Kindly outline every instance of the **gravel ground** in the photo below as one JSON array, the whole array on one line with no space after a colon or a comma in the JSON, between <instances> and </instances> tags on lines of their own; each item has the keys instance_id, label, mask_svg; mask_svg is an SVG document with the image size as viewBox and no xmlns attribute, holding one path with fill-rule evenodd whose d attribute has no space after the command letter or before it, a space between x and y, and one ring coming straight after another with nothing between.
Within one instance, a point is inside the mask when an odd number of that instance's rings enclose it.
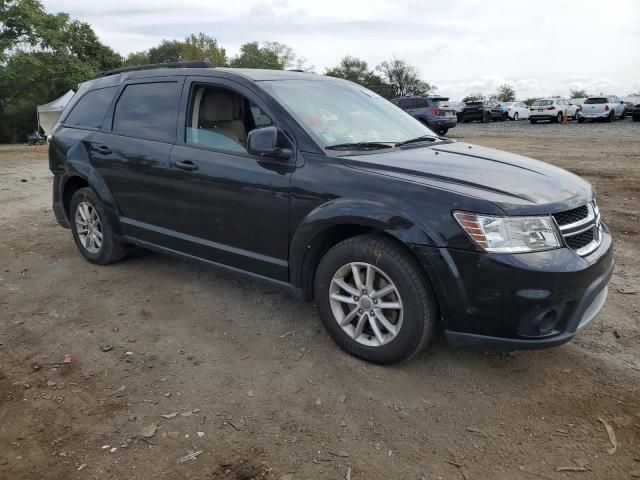
<instances>
[{"instance_id":1,"label":"gravel ground","mask_svg":"<svg viewBox=\"0 0 640 480\"><path fill-rule=\"evenodd\" d=\"M559 479L631 479L640 477L640 260L638 254L640 243L640 125L626 121L591 125L531 125L527 122L461 125L450 132L454 138L536 157L572 170L595 184L603 216L615 234L616 266L608 302L594 324L571 343L549 351L498 353L452 348L440 339L412 362L389 368L365 364L340 351L322 330L315 308L273 289L209 269L145 251L134 251L125 261L103 268L86 263L76 250L70 232L57 226L50 209L51 181L44 147L0 146L0 479L260 479ZM179 459L190 453L201 452L195 459L180 463ZM605 425L615 433L615 452Z\"/></svg>"}]
</instances>

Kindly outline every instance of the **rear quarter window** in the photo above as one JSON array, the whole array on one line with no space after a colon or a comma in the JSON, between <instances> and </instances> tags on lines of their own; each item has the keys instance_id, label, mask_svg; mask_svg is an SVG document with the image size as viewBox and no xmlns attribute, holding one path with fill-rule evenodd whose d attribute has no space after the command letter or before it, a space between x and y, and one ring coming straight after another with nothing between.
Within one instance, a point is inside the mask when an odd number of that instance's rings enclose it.
<instances>
[{"instance_id":1,"label":"rear quarter window","mask_svg":"<svg viewBox=\"0 0 640 480\"><path fill-rule=\"evenodd\" d=\"M106 112L112 101L118 87L114 86L100 89L92 90L83 95L73 107L71 111L63 122L65 126L92 128L101 128Z\"/></svg>"},{"instance_id":2,"label":"rear quarter window","mask_svg":"<svg viewBox=\"0 0 640 480\"><path fill-rule=\"evenodd\" d=\"M113 120L113 132L135 137L166 142L173 141L176 132L177 114L179 99L179 82L160 82L158 83L130 84L125 87L116 105Z\"/></svg>"}]
</instances>

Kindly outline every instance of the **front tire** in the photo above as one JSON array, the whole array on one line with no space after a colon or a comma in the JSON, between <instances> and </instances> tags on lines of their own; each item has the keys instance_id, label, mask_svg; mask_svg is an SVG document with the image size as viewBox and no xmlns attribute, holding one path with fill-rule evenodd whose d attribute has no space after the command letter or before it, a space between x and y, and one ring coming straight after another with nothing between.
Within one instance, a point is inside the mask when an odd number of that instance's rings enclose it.
<instances>
[{"instance_id":1,"label":"front tire","mask_svg":"<svg viewBox=\"0 0 640 480\"><path fill-rule=\"evenodd\" d=\"M322 259L316 272L314 295L326 330L339 346L352 355L373 363L382 364L394 364L411 358L426 346L432 338L436 325L436 303L430 287L423 273L409 253L393 240L374 235L362 235L345 240L328 251Z\"/></svg>"},{"instance_id":2,"label":"front tire","mask_svg":"<svg viewBox=\"0 0 640 480\"><path fill-rule=\"evenodd\" d=\"M91 188L87 187L76 191L71 200L69 212L69 216L73 238L80 252L89 262L101 265L110 264L122 259L126 254L126 246L117 240L114 233L113 225L96 193Z\"/></svg>"}]
</instances>

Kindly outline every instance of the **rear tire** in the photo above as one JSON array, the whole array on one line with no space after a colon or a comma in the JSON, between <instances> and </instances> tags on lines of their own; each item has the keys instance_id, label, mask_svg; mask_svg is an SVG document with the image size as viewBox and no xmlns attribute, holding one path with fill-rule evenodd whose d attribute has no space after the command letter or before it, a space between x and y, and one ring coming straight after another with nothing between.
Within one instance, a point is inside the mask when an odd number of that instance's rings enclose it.
<instances>
[{"instance_id":1,"label":"rear tire","mask_svg":"<svg viewBox=\"0 0 640 480\"><path fill-rule=\"evenodd\" d=\"M515 112L513 118L514 121L518 121L519 119L519 113L517 112Z\"/></svg>"},{"instance_id":2,"label":"rear tire","mask_svg":"<svg viewBox=\"0 0 640 480\"><path fill-rule=\"evenodd\" d=\"M537 122L537 120L532 118L529 119L531 124L536 124Z\"/></svg>"},{"instance_id":3,"label":"rear tire","mask_svg":"<svg viewBox=\"0 0 640 480\"><path fill-rule=\"evenodd\" d=\"M578 119L578 123L585 123L586 119L587 118L581 117L579 115Z\"/></svg>"},{"instance_id":4,"label":"rear tire","mask_svg":"<svg viewBox=\"0 0 640 480\"><path fill-rule=\"evenodd\" d=\"M611 111L606 120L608 123L612 123L614 120L615 115L614 111Z\"/></svg>"},{"instance_id":5,"label":"rear tire","mask_svg":"<svg viewBox=\"0 0 640 480\"><path fill-rule=\"evenodd\" d=\"M436 303L431 289L423 273L409 253L393 240L375 235L362 235L345 240L331 248L321 260L316 272L314 294L325 329L339 346L352 355L373 363L382 364L393 364L410 359L428 344L436 330Z\"/></svg>"},{"instance_id":6,"label":"rear tire","mask_svg":"<svg viewBox=\"0 0 640 480\"><path fill-rule=\"evenodd\" d=\"M491 122L491 114L488 112L486 112L483 116L481 120L481 123L486 123Z\"/></svg>"},{"instance_id":7,"label":"rear tire","mask_svg":"<svg viewBox=\"0 0 640 480\"><path fill-rule=\"evenodd\" d=\"M125 245L116 239L113 225L96 193L89 186L76 191L71 199L69 213L69 219L74 240L81 254L91 263L102 265L113 263L125 257L127 252Z\"/></svg>"},{"instance_id":8,"label":"rear tire","mask_svg":"<svg viewBox=\"0 0 640 480\"><path fill-rule=\"evenodd\" d=\"M448 128L441 128L438 130L438 134L443 136L447 134L448 130Z\"/></svg>"},{"instance_id":9,"label":"rear tire","mask_svg":"<svg viewBox=\"0 0 640 480\"><path fill-rule=\"evenodd\" d=\"M558 114L553 120L554 123L562 123L563 119L563 114L564 113L560 112Z\"/></svg>"}]
</instances>

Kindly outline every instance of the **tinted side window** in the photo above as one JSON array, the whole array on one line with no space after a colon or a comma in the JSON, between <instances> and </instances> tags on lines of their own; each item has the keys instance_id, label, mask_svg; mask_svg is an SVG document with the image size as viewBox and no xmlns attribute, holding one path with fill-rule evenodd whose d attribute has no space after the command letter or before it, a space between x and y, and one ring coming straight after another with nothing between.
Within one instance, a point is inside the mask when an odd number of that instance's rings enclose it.
<instances>
[{"instance_id":1,"label":"tinted side window","mask_svg":"<svg viewBox=\"0 0 640 480\"><path fill-rule=\"evenodd\" d=\"M126 86L116 105L113 120L113 131L137 137L161 141L171 141L175 135L179 95L178 82L156 83L134 84Z\"/></svg>"},{"instance_id":2,"label":"tinted side window","mask_svg":"<svg viewBox=\"0 0 640 480\"><path fill-rule=\"evenodd\" d=\"M403 99L399 101L399 106L404 109L407 109L414 108L414 100L412 99Z\"/></svg>"},{"instance_id":3,"label":"tinted side window","mask_svg":"<svg viewBox=\"0 0 640 480\"><path fill-rule=\"evenodd\" d=\"M101 128L105 114L114 96L117 87L108 87L87 92L75 105L63 123L68 126L72 126L94 128Z\"/></svg>"},{"instance_id":4,"label":"tinted side window","mask_svg":"<svg viewBox=\"0 0 640 480\"><path fill-rule=\"evenodd\" d=\"M427 108L429 105L428 100L423 98L419 98L415 100L415 107L418 108Z\"/></svg>"}]
</instances>

